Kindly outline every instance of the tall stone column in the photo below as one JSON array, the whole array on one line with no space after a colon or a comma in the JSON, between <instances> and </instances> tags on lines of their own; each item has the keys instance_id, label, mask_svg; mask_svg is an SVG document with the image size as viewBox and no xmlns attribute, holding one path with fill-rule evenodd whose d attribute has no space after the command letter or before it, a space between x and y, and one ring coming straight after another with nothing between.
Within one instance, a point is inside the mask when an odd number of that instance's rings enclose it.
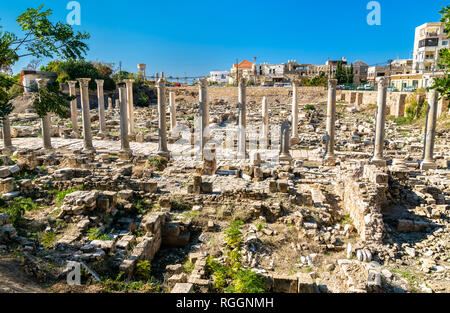
<instances>
[{"instance_id":1,"label":"tall stone column","mask_svg":"<svg viewBox=\"0 0 450 313\"><path fill-rule=\"evenodd\" d=\"M291 118L292 124L292 129L291 142L294 143L298 142L298 107L297 86L297 82L293 82L292 85L292 120Z\"/></svg>"},{"instance_id":2,"label":"tall stone column","mask_svg":"<svg viewBox=\"0 0 450 313\"><path fill-rule=\"evenodd\" d=\"M328 96L327 113L326 136L327 138L326 153L324 162L328 165L335 165L335 161L336 159L334 151L335 145L335 130L336 108L336 93L337 79L328 79Z\"/></svg>"},{"instance_id":3,"label":"tall stone column","mask_svg":"<svg viewBox=\"0 0 450 313\"><path fill-rule=\"evenodd\" d=\"M210 116L210 110L209 95L208 86L209 84L207 80L206 79L205 94L206 92L205 96L206 110L205 109L206 118L206 122L209 128Z\"/></svg>"},{"instance_id":4,"label":"tall stone column","mask_svg":"<svg viewBox=\"0 0 450 313\"><path fill-rule=\"evenodd\" d=\"M52 149L51 140L51 122L50 113L48 113L43 117L41 118L42 140L43 138L43 147L48 150ZM37 79L38 87L40 89L46 86L48 82L48 79Z\"/></svg>"},{"instance_id":5,"label":"tall stone column","mask_svg":"<svg viewBox=\"0 0 450 313\"><path fill-rule=\"evenodd\" d=\"M115 99L115 108L118 109L120 105L120 99ZM123 98L126 99L126 97Z\"/></svg>"},{"instance_id":6,"label":"tall stone column","mask_svg":"<svg viewBox=\"0 0 450 313\"><path fill-rule=\"evenodd\" d=\"M386 166L386 161L383 157L383 153L385 133L385 126L386 104L386 100L387 90L386 81L384 77L380 77L378 81L378 88L377 109L376 124L375 141L375 145L374 154L371 162L376 165L381 167Z\"/></svg>"},{"instance_id":7,"label":"tall stone column","mask_svg":"<svg viewBox=\"0 0 450 313\"><path fill-rule=\"evenodd\" d=\"M98 102L99 122L99 129L100 127L99 133L103 135L107 133L106 130L105 109L104 98L103 84L104 86L104 80L102 80L96 79L97 89Z\"/></svg>"},{"instance_id":8,"label":"tall stone column","mask_svg":"<svg viewBox=\"0 0 450 313\"><path fill-rule=\"evenodd\" d=\"M158 80L156 85L157 89L158 105L159 129L159 142L157 154L164 157L169 158L170 154L167 147L167 140L166 117L166 108L165 85L165 80L162 78Z\"/></svg>"},{"instance_id":9,"label":"tall stone column","mask_svg":"<svg viewBox=\"0 0 450 313\"><path fill-rule=\"evenodd\" d=\"M269 142L269 119L268 108L267 99L265 95L262 100L262 122L261 129L260 144L260 148L263 149L267 149Z\"/></svg>"},{"instance_id":10,"label":"tall stone column","mask_svg":"<svg viewBox=\"0 0 450 313\"><path fill-rule=\"evenodd\" d=\"M10 121L9 116L5 116L2 121L2 126L3 142L4 150L7 150L11 152L13 149L11 135Z\"/></svg>"},{"instance_id":11,"label":"tall stone column","mask_svg":"<svg viewBox=\"0 0 450 313\"><path fill-rule=\"evenodd\" d=\"M240 78L238 84L238 103L239 113L238 136L238 158L244 159L248 157L248 154L246 148L246 82L245 78Z\"/></svg>"},{"instance_id":12,"label":"tall stone column","mask_svg":"<svg viewBox=\"0 0 450 313\"><path fill-rule=\"evenodd\" d=\"M91 128L90 109L89 98L88 85L91 78L80 78L76 80L78 80L80 85L80 94L82 110L83 134L84 150L89 151L95 151L92 141L92 132Z\"/></svg>"},{"instance_id":13,"label":"tall stone column","mask_svg":"<svg viewBox=\"0 0 450 313\"><path fill-rule=\"evenodd\" d=\"M71 114L71 121L73 133L76 137L78 134L79 129L78 124L78 116L77 103L77 99L73 99L75 100L71 100L70 104ZM69 95L72 96L77 96L76 91L76 87L77 81L68 81L69 89Z\"/></svg>"},{"instance_id":14,"label":"tall stone column","mask_svg":"<svg viewBox=\"0 0 450 313\"><path fill-rule=\"evenodd\" d=\"M289 146L289 137L290 127L288 122L284 121L281 126L281 132L280 151L279 160L282 161L286 162L286 161L290 162L292 160L292 156L290 155Z\"/></svg>"},{"instance_id":15,"label":"tall stone column","mask_svg":"<svg viewBox=\"0 0 450 313\"><path fill-rule=\"evenodd\" d=\"M171 132L173 132L176 127L176 107L175 98L175 94L174 92L170 92L169 95L169 102L170 118Z\"/></svg>"},{"instance_id":16,"label":"tall stone column","mask_svg":"<svg viewBox=\"0 0 450 313\"><path fill-rule=\"evenodd\" d=\"M128 132L128 116L127 101L124 101L125 97L123 96L126 91L126 90L125 86L121 85L118 89L119 89L119 98L122 100L119 102L120 118L120 130L121 150L121 154L130 155L131 151L129 143Z\"/></svg>"},{"instance_id":17,"label":"tall stone column","mask_svg":"<svg viewBox=\"0 0 450 313\"><path fill-rule=\"evenodd\" d=\"M208 131L209 127L207 117L207 81L205 78L201 78L200 80L199 78L199 103L200 125L200 150L202 158L203 158L203 151L208 135Z\"/></svg>"},{"instance_id":18,"label":"tall stone column","mask_svg":"<svg viewBox=\"0 0 450 313\"><path fill-rule=\"evenodd\" d=\"M129 136L134 137L135 132L134 125L134 113L133 92L133 86L134 80L132 79L125 79L124 82L126 83L127 95L128 116L129 123L129 127L128 132L129 132Z\"/></svg>"},{"instance_id":19,"label":"tall stone column","mask_svg":"<svg viewBox=\"0 0 450 313\"><path fill-rule=\"evenodd\" d=\"M423 170L436 169L437 167L434 160L433 155L435 136L436 124L437 112L438 94L435 89L431 89L428 93L428 102L426 131L424 141L425 141L424 148L424 158L420 164L420 168Z\"/></svg>"}]
</instances>

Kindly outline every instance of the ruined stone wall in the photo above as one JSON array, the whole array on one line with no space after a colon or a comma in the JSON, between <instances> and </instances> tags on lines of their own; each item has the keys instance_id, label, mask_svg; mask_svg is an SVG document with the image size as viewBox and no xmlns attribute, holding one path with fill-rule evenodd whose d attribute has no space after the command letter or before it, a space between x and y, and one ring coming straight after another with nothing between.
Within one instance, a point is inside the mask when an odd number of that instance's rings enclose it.
<instances>
[{"instance_id":1,"label":"ruined stone wall","mask_svg":"<svg viewBox=\"0 0 450 313\"><path fill-rule=\"evenodd\" d=\"M292 101L292 88L288 87L246 87L247 102L252 102L261 103L263 97L266 96L269 102L291 103ZM324 87L297 87L298 97L299 104L324 103L327 101L327 89ZM231 103L237 103L238 97L238 87L216 87L212 86L208 88L208 95L210 103L218 102L222 100ZM167 87L167 94L174 91L177 97L184 96L187 101L198 98L198 87ZM189 97L193 99L186 99Z\"/></svg>"},{"instance_id":2,"label":"ruined stone wall","mask_svg":"<svg viewBox=\"0 0 450 313\"><path fill-rule=\"evenodd\" d=\"M344 90L338 90L337 93L337 100L343 102L352 104L357 101L358 94L362 94L362 105L375 104L377 103L377 97L378 91L366 91ZM395 107L397 106L398 100L401 94L407 94L406 98L413 92L387 92L387 97L386 101L387 109L387 114L390 114L395 111Z\"/></svg>"},{"instance_id":3,"label":"ruined stone wall","mask_svg":"<svg viewBox=\"0 0 450 313\"><path fill-rule=\"evenodd\" d=\"M362 240L368 242L381 242L384 230L384 225L381 212L382 203L386 200L386 194L388 179L388 175L380 171L373 165L364 165L361 177L355 177L355 175L348 175L343 178L339 185L338 192L343 202L343 206L345 210L351 217L354 225L360 235Z\"/></svg>"}]
</instances>

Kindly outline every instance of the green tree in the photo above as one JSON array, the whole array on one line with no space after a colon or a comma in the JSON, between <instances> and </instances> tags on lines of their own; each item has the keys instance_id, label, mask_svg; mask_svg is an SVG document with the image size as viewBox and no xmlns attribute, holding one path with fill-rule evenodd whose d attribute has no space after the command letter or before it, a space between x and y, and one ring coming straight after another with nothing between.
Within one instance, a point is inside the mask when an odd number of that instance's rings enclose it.
<instances>
[{"instance_id":1,"label":"green tree","mask_svg":"<svg viewBox=\"0 0 450 313\"><path fill-rule=\"evenodd\" d=\"M0 28L0 71L5 72L9 70L20 58L31 56L35 58L50 57L48 58L58 57L66 59L73 59L80 58L85 54L88 49L87 43L83 42L91 37L87 32L75 32L70 25L59 22L54 23L49 20L52 10L43 10L43 4L36 9L29 8L22 14L16 20L20 28L23 33L19 36L11 32L5 32ZM9 101L12 95L4 96L11 87L11 80L2 75L0 78L0 114L9 114L12 110ZM55 108L54 105L46 105L47 108ZM49 88L46 92L53 92L53 88ZM60 95L54 95L53 98L58 98ZM62 108L55 111L61 112ZM1 115L1 119L6 115Z\"/></svg>"},{"instance_id":2,"label":"green tree","mask_svg":"<svg viewBox=\"0 0 450 313\"><path fill-rule=\"evenodd\" d=\"M97 87L95 79L104 79L104 90L115 90L115 83L111 77L112 71L113 71L111 65L100 62L89 62L81 59L77 60L70 59L65 61L55 60L48 63L45 67L41 67L41 70L58 73L57 82L61 83L65 83L70 80L74 80L81 77L86 78L90 78L89 87L92 90L96 90Z\"/></svg>"},{"instance_id":3,"label":"green tree","mask_svg":"<svg viewBox=\"0 0 450 313\"><path fill-rule=\"evenodd\" d=\"M353 82L353 64L351 63L350 67L346 69L346 71L345 75L346 81L344 81L348 84L352 84Z\"/></svg>"},{"instance_id":4,"label":"green tree","mask_svg":"<svg viewBox=\"0 0 450 313\"><path fill-rule=\"evenodd\" d=\"M444 70L444 76L442 77L435 78L435 84L430 88L436 89L443 97L450 98L450 80L449 76L450 64L450 49L444 48L439 51L439 67ZM447 7L442 7L441 11L439 12L442 16L441 21L444 25L445 31L446 29L447 37L450 38L450 5L445 6Z\"/></svg>"}]
</instances>

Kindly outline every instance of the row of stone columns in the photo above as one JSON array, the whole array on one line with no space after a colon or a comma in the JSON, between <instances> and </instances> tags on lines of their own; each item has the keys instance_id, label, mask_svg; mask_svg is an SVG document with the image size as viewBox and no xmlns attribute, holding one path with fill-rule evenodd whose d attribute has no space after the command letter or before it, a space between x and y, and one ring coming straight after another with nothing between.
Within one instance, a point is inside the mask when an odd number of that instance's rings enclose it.
<instances>
[{"instance_id":1,"label":"row of stone columns","mask_svg":"<svg viewBox=\"0 0 450 313\"><path fill-rule=\"evenodd\" d=\"M121 140L121 152L130 153L129 136L135 133L128 128L135 126L131 121L130 114L135 114L129 106L133 106L132 86L133 80L125 80L126 90L122 83L119 87L119 97ZM381 78L378 82L378 91L375 140L374 147L374 154L371 162L379 166L386 166L386 161L383 157L387 86L385 79ZM429 90L428 97L427 128L424 143L424 158L420 165L422 169L436 168L433 158L434 141L436 122L438 95L435 90ZM334 163L336 100L336 80L328 80L328 97L326 131L327 144L325 158L328 163ZM157 83L159 123L159 137L158 154L167 158L170 154L167 147L166 114L165 79L160 78ZM239 82L238 93L239 114L238 131L238 157L247 159L246 134L246 81L242 77ZM82 110L83 134L84 150L93 151L88 88L89 78L78 79L80 86L80 94ZM201 132L201 150L202 156L209 126L209 109L207 97L207 84L206 79L200 79L199 85L200 122ZM106 126L104 112L103 80L96 80L99 104L100 133L106 133ZM289 137L290 127L288 123L282 123L281 135L280 156L284 159L289 159ZM51 128L50 113L41 119L43 145L45 149L51 149ZM265 148L268 143L268 110L267 99L263 96L262 107L262 143ZM296 85L294 83L292 106L292 124L293 134L290 138L296 138L298 118L298 111ZM4 148L12 147L11 140L9 118L5 117L3 121ZM174 93L170 93L170 118L172 131L176 126L176 114ZM78 129L76 100L71 100L72 126L75 133ZM70 95L76 95L75 81L69 81L69 88ZM46 85L47 80L38 80L39 89Z\"/></svg>"}]
</instances>

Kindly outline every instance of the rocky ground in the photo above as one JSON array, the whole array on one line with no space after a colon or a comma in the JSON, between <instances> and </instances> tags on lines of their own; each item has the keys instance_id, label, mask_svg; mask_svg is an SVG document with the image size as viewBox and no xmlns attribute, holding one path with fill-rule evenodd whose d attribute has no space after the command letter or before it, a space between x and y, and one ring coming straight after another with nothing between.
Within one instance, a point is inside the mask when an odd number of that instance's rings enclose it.
<instances>
[{"instance_id":1,"label":"rocky ground","mask_svg":"<svg viewBox=\"0 0 450 313\"><path fill-rule=\"evenodd\" d=\"M82 153L83 141L73 137L69 121L53 117L52 151L41 150L39 119L32 113L14 113L11 118L14 153L1 155L0 190L3 195L0 216L0 291L5 292L117 292L214 291L213 278L205 265L208 256L224 261L224 232L234 220L242 220L242 264L265 277L268 291L281 292L450 292L449 216L450 212L450 122L446 114L439 118L436 136L435 155L439 169L424 172L417 167L422 156L424 120L398 126L393 118L387 117L385 151L388 166L384 169L368 164L373 151L375 105L367 104L357 112L343 102L337 104L336 139L337 165L323 165L326 106L320 101L312 106L300 106L299 140L291 144L292 163L280 163L272 158L279 150L260 150L260 159L252 152L248 160L236 160L232 151L222 158L217 158L213 173L208 170L212 165L191 157L193 147L172 134L168 144L173 156L168 162L156 156L158 134L156 105L135 109L136 136L131 144L133 155L129 160L119 156L119 115L116 109L107 112L108 136L98 136L98 111L91 110L95 153ZM211 129L214 136L236 129L237 113L236 103L214 100L210 108ZM177 124L192 128L198 109L192 97L177 95ZM273 132L290 114L290 105L282 101L270 101L270 123ZM82 262L82 286L66 285L67 261ZM247 115L248 129L261 127L261 104L248 100ZM26 208L22 219L13 220L18 207ZM151 269L146 271L144 260L150 261Z\"/></svg>"}]
</instances>

